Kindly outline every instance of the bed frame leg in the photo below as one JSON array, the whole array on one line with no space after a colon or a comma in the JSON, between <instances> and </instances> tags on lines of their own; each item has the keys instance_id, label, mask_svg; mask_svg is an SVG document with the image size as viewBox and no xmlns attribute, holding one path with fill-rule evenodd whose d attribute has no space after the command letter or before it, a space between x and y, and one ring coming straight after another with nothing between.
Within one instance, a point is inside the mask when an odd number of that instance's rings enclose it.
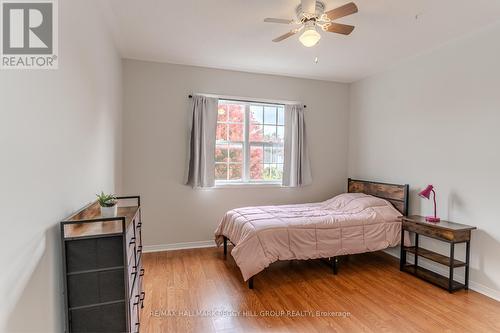
<instances>
[{"instance_id":1,"label":"bed frame leg","mask_svg":"<svg viewBox=\"0 0 500 333\"><path fill-rule=\"evenodd\" d=\"M249 278L248 283L248 288L250 289L254 289L253 282L253 276Z\"/></svg>"},{"instance_id":2,"label":"bed frame leg","mask_svg":"<svg viewBox=\"0 0 500 333\"><path fill-rule=\"evenodd\" d=\"M338 271L338 257L333 257L332 260L332 264L333 274L336 275L337 275Z\"/></svg>"},{"instance_id":3,"label":"bed frame leg","mask_svg":"<svg viewBox=\"0 0 500 333\"><path fill-rule=\"evenodd\" d=\"M227 237L225 236L223 236L223 242L224 252L224 256L227 256Z\"/></svg>"}]
</instances>

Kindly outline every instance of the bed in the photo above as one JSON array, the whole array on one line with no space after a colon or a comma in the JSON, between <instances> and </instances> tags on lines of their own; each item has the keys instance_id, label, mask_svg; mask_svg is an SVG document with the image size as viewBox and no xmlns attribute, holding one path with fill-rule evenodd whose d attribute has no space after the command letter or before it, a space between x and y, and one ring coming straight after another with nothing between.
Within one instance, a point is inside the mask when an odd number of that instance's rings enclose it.
<instances>
[{"instance_id":1,"label":"bed","mask_svg":"<svg viewBox=\"0 0 500 333\"><path fill-rule=\"evenodd\" d=\"M333 272L337 274L338 256L377 251L398 245L401 239L401 224L400 217L408 214L408 185L392 184L359 180L349 178L347 186L348 191L323 202L291 205L246 207L231 210L226 213L215 232L215 241L218 246L224 245L224 254L227 255L227 241L235 245L231 253L241 271L244 280L248 282L249 288L253 289L253 277L274 262L280 260L303 260L325 258L332 264Z\"/></svg>"}]
</instances>

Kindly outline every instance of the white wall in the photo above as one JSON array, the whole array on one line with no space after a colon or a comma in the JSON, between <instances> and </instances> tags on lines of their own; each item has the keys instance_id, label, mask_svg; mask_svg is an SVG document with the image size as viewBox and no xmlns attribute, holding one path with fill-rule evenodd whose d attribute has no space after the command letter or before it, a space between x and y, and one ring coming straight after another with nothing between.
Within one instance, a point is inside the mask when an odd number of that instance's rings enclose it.
<instances>
[{"instance_id":1,"label":"white wall","mask_svg":"<svg viewBox=\"0 0 500 333\"><path fill-rule=\"evenodd\" d=\"M420 199L415 193L429 183L436 186L438 198L438 214L443 218L458 222L477 226L478 230L473 232L471 264L471 286L500 299L500 227L497 206L500 199L500 151L498 145L500 141L500 43L500 24L453 42L399 65L384 73L353 84L351 88L351 100L349 150L349 176L393 182L407 182L413 190L410 202L411 212L427 215L432 213L432 202ZM423 246L429 246L446 254L448 247L440 245L435 241L425 241ZM458 255L464 255L462 247Z\"/></svg>"},{"instance_id":2,"label":"white wall","mask_svg":"<svg viewBox=\"0 0 500 333\"><path fill-rule=\"evenodd\" d=\"M99 190L112 191L116 189L120 176L121 70L121 62L100 16L96 0L59 1L59 29L60 61L58 70L0 71L0 199L2 215L2 239L1 243L2 269L0 288L2 299L0 306L0 332L57 332L63 329L61 258L58 222L69 214L95 198L94 194Z\"/></svg>"},{"instance_id":3,"label":"white wall","mask_svg":"<svg viewBox=\"0 0 500 333\"><path fill-rule=\"evenodd\" d=\"M131 60L124 60L123 74L124 78L124 189L127 194L139 194L143 197L144 241L147 246L211 240L215 229L224 213L231 208L250 205L293 203L324 200L345 189L347 172L347 127L349 95L348 85L329 82L175 65ZM268 188L254 188L195 190L183 184L187 156L188 136L189 94L195 92L213 93L234 96L301 101L307 105L306 122L313 173L313 185L300 189Z\"/></svg>"}]
</instances>

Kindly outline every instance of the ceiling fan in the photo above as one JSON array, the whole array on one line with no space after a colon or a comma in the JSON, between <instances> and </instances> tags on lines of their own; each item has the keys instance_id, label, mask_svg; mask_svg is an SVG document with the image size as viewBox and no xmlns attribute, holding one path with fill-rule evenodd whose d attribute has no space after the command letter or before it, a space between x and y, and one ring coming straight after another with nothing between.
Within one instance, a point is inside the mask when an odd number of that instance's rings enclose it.
<instances>
[{"instance_id":1,"label":"ceiling fan","mask_svg":"<svg viewBox=\"0 0 500 333\"><path fill-rule=\"evenodd\" d=\"M357 6L352 2L337 8L325 12L325 5L322 1L310 0L301 0L301 4L296 7L296 19L290 19L268 18L264 19L264 22L296 25L301 25L284 34L272 40L274 42L279 42L294 35L303 30L304 30L299 39L302 44L307 47L311 47L317 44L321 37L317 29L319 27L324 31L348 35L354 30L354 26L337 23L334 20L359 12Z\"/></svg>"}]
</instances>

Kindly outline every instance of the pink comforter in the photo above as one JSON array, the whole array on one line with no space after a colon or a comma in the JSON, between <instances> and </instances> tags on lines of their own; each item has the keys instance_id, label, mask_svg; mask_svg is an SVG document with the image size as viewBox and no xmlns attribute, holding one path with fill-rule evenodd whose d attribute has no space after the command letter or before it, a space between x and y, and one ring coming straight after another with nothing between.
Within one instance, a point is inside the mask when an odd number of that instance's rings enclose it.
<instances>
[{"instance_id":1,"label":"pink comforter","mask_svg":"<svg viewBox=\"0 0 500 333\"><path fill-rule=\"evenodd\" d=\"M275 206L248 207L231 210L226 213L215 233L216 245L222 245L224 235L235 245L231 253L240 269L245 281L266 268L273 262L281 260L321 258L375 251L398 245L400 241L401 222L397 218L402 215L386 200L360 193L345 193L323 202L306 204Z\"/></svg>"}]
</instances>

